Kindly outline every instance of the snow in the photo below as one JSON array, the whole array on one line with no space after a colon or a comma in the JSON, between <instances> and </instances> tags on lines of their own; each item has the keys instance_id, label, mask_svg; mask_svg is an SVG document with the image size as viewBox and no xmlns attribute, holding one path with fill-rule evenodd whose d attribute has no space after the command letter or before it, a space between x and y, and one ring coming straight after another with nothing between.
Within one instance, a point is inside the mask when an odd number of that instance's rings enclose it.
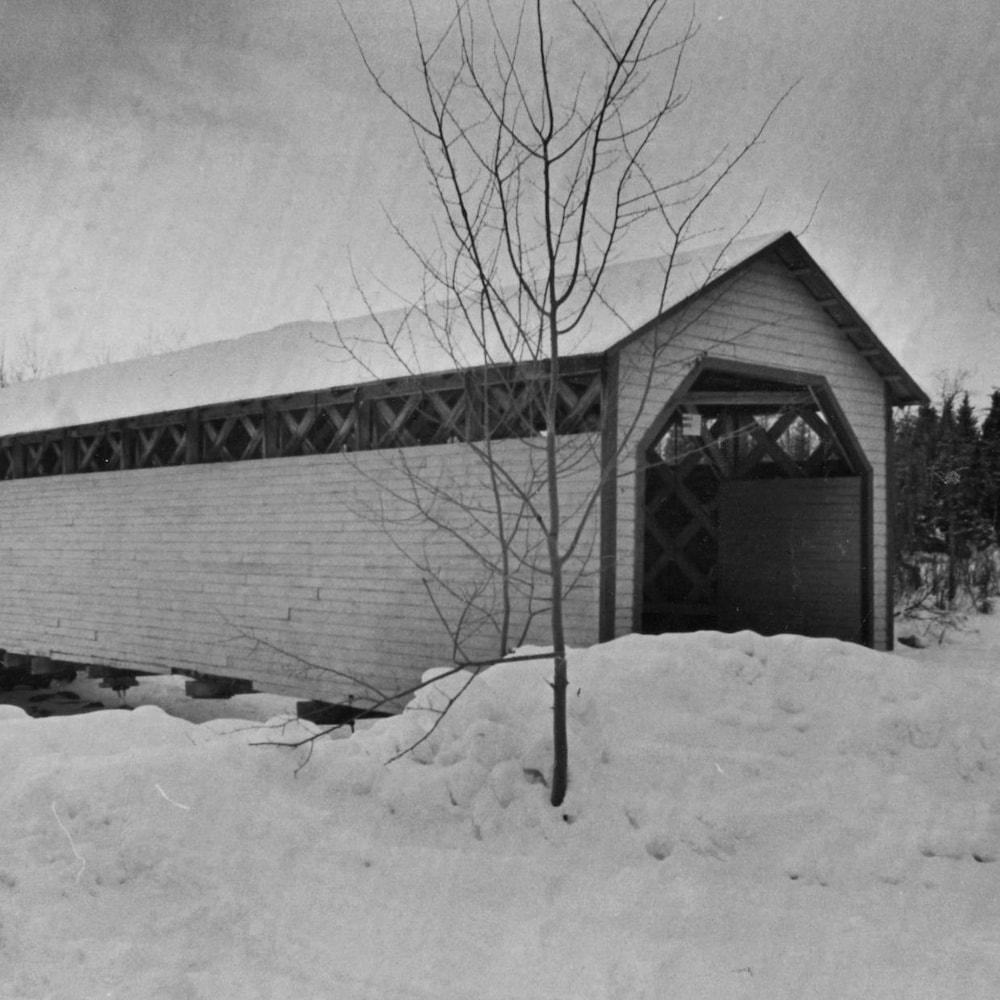
<instances>
[{"instance_id":1,"label":"snow","mask_svg":"<svg viewBox=\"0 0 1000 1000\"><path fill-rule=\"evenodd\" d=\"M482 350L470 337L466 343L452 329L448 343L442 343L440 330L413 308L401 308L375 316L362 316L326 322L300 321L230 339L199 344L182 350L105 365L7 386L0 393L0 435L26 433L271 396L346 387L414 374L431 374L483 364ZM735 268L780 238L777 233L739 239L726 247L715 246L679 253L672 266L668 294L664 298L665 260L657 257L614 264L605 274L601 299L593 302L579 330L562 346L565 356L600 353L699 290L709 281ZM507 356L497 345L495 357L505 362ZM443 314L434 316L436 325L444 323Z\"/></svg>"},{"instance_id":2,"label":"snow","mask_svg":"<svg viewBox=\"0 0 1000 1000\"><path fill-rule=\"evenodd\" d=\"M545 659L501 665L482 674L442 719L438 710L460 679L449 678L424 691L404 714L296 747L283 746L319 731L292 718L189 721L145 702L132 710L32 720L15 706L0 706L0 969L0 998L35 998L408 998L511 1000L558 998L993 998L1000 964L1000 688L995 668L1000 619L984 616L946 643L891 656L832 640L716 633L626 638L571 654L571 784L562 808L548 806L550 700Z\"/></svg>"}]
</instances>

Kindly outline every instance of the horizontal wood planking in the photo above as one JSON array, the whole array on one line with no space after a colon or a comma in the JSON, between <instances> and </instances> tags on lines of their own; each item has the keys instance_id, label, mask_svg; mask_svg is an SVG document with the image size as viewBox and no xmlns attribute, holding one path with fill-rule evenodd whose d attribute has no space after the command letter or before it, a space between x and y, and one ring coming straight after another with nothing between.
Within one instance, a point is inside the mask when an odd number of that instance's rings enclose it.
<instances>
[{"instance_id":1,"label":"horizontal wood planking","mask_svg":"<svg viewBox=\"0 0 1000 1000\"><path fill-rule=\"evenodd\" d=\"M619 426L623 437L629 435L619 468L616 627L620 635L633 629L635 530L635 460L638 443L693 367L706 357L824 375L872 466L873 530L872 572L876 645L883 646L887 619L891 612L891 599L887 591L887 507L884 392L882 380L811 296L778 260L762 258L711 294L663 324L655 333L638 339L623 349L619 371Z\"/></svg>"},{"instance_id":2,"label":"horizontal wood planking","mask_svg":"<svg viewBox=\"0 0 1000 1000\"><path fill-rule=\"evenodd\" d=\"M436 617L419 572L398 548L447 569L450 581L469 588L483 573L460 540L438 530L403 499L412 487L399 463L402 457L432 487L468 499L489 523L490 493L484 468L469 446L458 444L395 451L156 469L15 481L0 484L0 553L5 571L0 581L0 645L70 660L154 670L183 669L245 677L264 689L336 701L365 690L332 672L341 670L391 690L411 685L427 667L449 664L451 643ZM594 441L583 435L566 440L563 455L581 459L564 482L564 509L571 512L585 501L592 484ZM581 645L596 640L597 576L588 573L570 600L566 621L572 641ZM515 480L531 479L541 451L512 439L494 444L496 455ZM431 515L450 525L469 520L438 498ZM468 647L474 656L496 655L496 645L481 638ZM596 510L586 529L585 554L595 546ZM545 642L541 620L528 635L531 642Z\"/></svg>"}]
</instances>

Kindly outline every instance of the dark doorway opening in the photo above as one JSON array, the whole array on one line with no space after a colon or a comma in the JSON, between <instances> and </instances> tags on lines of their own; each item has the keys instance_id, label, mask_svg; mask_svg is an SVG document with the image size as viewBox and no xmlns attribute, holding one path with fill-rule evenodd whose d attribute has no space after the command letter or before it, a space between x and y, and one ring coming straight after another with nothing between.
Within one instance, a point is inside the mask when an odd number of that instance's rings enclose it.
<instances>
[{"instance_id":1,"label":"dark doorway opening","mask_svg":"<svg viewBox=\"0 0 1000 1000\"><path fill-rule=\"evenodd\" d=\"M762 633L791 632L867 641L866 463L823 379L811 381L792 375L750 373L728 368L705 367L666 409L643 445L641 600L640 630L647 633L717 629L728 631L749 628Z\"/></svg>"}]
</instances>

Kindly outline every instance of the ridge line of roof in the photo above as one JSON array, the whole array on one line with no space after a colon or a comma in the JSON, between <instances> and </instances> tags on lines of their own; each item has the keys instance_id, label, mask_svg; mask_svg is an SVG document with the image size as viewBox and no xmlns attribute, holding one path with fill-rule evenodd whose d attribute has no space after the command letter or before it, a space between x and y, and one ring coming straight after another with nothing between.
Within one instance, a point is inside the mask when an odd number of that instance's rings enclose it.
<instances>
[{"instance_id":1,"label":"ridge line of roof","mask_svg":"<svg viewBox=\"0 0 1000 1000\"><path fill-rule=\"evenodd\" d=\"M431 338L427 344L412 342L416 370L377 354L371 366L346 352L341 361L331 357L338 327L361 337L381 320L407 312L400 308L333 321L300 320L222 340L200 343L176 351L64 373L7 387L0 392L0 435L30 433L213 405L387 381L407 375L431 375L468 367ZM896 405L927 401L924 393L794 235L787 230L684 251L681 256L656 255L615 262L606 300L589 316L577 340L564 356L605 355L619 350L655 325L742 271L764 255L775 252L789 270L809 289L803 275L795 273L795 260L826 285L840 309L864 335L866 359L885 382ZM673 299L665 285L653 314L649 299L656 290L655 267L669 262L679 268L698 266L706 269L705 280L691 281L691 272L677 273Z\"/></svg>"}]
</instances>

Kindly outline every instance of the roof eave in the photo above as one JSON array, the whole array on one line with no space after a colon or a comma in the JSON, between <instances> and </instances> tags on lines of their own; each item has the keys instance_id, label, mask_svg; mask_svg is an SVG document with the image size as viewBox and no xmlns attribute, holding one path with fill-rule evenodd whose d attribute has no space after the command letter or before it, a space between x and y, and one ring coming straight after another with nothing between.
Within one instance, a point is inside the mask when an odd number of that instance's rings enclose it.
<instances>
[{"instance_id":1,"label":"roof eave","mask_svg":"<svg viewBox=\"0 0 1000 1000\"><path fill-rule=\"evenodd\" d=\"M889 350L825 272L792 233L785 233L770 247L822 308L827 315L886 384L893 406L904 406L929 403L929 397Z\"/></svg>"},{"instance_id":2,"label":"roof eave","mask_svg":"<svg viewBox=\"0 0 1000 1000\"><path fill-rule=\"evenodd\" d=\"M676 303L661 314L654 317L610 348L607 353L617 351L645 334L655 326L679 313L693 302L709 294L765 256L774 253L824 310L829 318L847 338L885 383L893 407L930 403L929 397L903 367L817 263L808 253L793 233L786 231L718 274L698 289Z\"/></svg>"}]
</instances>

